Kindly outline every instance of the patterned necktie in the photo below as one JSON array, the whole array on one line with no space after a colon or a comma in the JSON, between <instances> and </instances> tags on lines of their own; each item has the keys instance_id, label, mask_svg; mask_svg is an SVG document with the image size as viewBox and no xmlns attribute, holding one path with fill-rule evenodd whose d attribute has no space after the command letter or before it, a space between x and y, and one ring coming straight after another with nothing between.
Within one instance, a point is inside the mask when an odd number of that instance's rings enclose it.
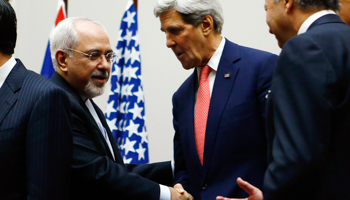
<instances>
[{"instance_id":1,"label":"patterned necktie","mask_svg":"<svg viewBox=\"0 0 350 200\"><path fill-rule=\"evenodd\" d=\"M207 65L202 68L201 71L199 83L199 87L197 96L195 112L195 138L196 146L199 158L202 165L203 165L204 143L205 145L205 136L207 121L209 109L210 99L210 88L209 83L208 76L210 72L210 67Z\"/></svg>"}]
</instances>

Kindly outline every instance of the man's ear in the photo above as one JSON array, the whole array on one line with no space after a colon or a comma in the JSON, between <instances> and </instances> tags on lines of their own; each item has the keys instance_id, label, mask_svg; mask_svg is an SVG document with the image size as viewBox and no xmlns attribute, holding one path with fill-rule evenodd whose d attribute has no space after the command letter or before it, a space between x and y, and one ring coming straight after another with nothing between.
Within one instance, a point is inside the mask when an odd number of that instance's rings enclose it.
<instances>
[{"instance_id":1,"label":"man's ear","mask_svg":"<svg viewBox=\"0 0 350 200\"><path fill-rule=\"evenodd\" d=\"M210 33L214 28L214 23L213 19L210 15L206 15L204 18L202 23L201 23L203 34L206 36L210 34Z\"/></svg>"},{"instance_id":2,"label":"man's ear","mask_svg":"<svg viewBox=\"0 0 350 200\"><path fill-rule=\"evenodd\" d=\"M292 10L294 4L294 0L284 0L284 4L286 13L290 13Z\"/></svg>"},{"instance_id":3,"label":"man's ear","mask_svg":"<svg viewBox=\"0 0 350 200\"><path fill-rule=\"evenodd\" d=\"M68 68L67 70L67 60L69 56L68 55L66 52L60 49L56 51L55 57L58 64L57 68L58 67L62 72L67 72Z\"/></svg>"}]
</instances>

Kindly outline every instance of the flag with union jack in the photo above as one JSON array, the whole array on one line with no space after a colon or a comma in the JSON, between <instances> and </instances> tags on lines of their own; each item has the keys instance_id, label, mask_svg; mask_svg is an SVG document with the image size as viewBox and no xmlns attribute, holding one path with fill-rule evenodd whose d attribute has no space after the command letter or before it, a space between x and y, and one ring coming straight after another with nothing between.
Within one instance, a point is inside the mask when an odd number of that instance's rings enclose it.
<instances>
[{"instance_id":1,"label":"flag with union jack","mask_svg":"<svg viewBox=\"0 0 350 200\"><path fill-rule=\"evenodd\" d=\"M54 71L53 64L51 58L50 45L50 41L49 39L47 46L45 54L44 61L42 66L41 75L49 79L53 75ZM50 34L51 34L54 28L55 27L56 27L58 23L66 18L66 10L65 3L63 0L59 0L58 3L58 11L56 17L55 23L53 28L52 29Z\"/></svg>"},{"instance_id":2,"label":"flag with union jack","mask_svg":"<svg viewBox=\"0 0 350 200\"><path fill-rule=\"evenodd\" d=\"M148 138L145 123L145 109L141 70L140 47L139 43L138 30L137 13L132 0L129 0L121 22L116 49L117 57L112 65L111 76L111 89L105 114L109 126L116 140L125 163L140 164L147 163L149 162L148 151Z\"/></svg>"}]
</instances>

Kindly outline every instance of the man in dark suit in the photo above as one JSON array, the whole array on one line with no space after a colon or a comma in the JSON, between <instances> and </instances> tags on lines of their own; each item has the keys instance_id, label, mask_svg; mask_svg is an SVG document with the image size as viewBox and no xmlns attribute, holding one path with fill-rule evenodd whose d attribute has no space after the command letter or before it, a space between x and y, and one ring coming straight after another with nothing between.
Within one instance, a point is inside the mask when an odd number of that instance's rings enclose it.
<instances>
[{"instance_id":1,"label":"man in dark suit","mask_svg":"<svg viewBox=\"0 0 350 200\"><path fill-rule=\"evenodd\" d=\"M236 196L243 197L248 195L236 185L235 179L239 176L244 177L258 186L262 186L264 173L267 166L266 158L267 148L264 120L265 116L265 96L270 86L271 77L277 60L277 56L269 53L237 45L221 36L223 17L221 6L217 0L194 1L174 0L172 1L158 1L154 11L155 15L160 18L161 29L166 35L166 46L171 48L185 69L194 69L193 73L180 87L173 96L173 122L175 131L174 142L175 174L175 183L180 183L193 195L194 199L215 199L216 195ZM204 76L202 72L207 72Z\"/></svg>"},{"instance_id":2,"label":"man in dark suit","mask_svg":"<svg viewBox=\"0 0 350 200\"><path fill-rule=\"evenodd\" d=\"M4 0L0 0L0 119L0 199L5 200L39 199L44 200L51 199L64 200L69 199L70 193L70 171L72 147L72 129L70 124L71 116L69 112L69 108L68 97L64 91L43 77L31 71L27 70L19 59L15 59L12 55L14 51L17 36L16 27L16 16L14 11L10 4Z\"/></svg>"},{"instance_id":3,"label":"man in dark suit","mask_svg":"<svg viewBox=\"0 0 350 200\"><path fill-rule=\"evenodd\" d=\"M268 131L276 136L269 141L272 148L271 161L265 176L264 187L264 199L350 199L350 194L346 191L350 186L350 134L350 78L350 29L332 10L338 10L338 1L330 0L325 1L317 0L311 2L303 0L278 1L266 0L267 20L271 32L275 34L282 50L272 82L271 92L268 102Z\"/></svg>"},{"instance_id":4,"label":"man in dark suit","mask_svg":"<svg viewBox=\"0 0 350 200\"><path fill-rule=\"evenodd\" d=\"M73 153L72 176L72 199L133 199L153 200L172 199L192 199L188 193L179 188L179 192L172 188L157 183L168 184L172 181L172 171L169 162L136 166L132 165L125 166L116 143L108 126L102 112L91 99L103 93L103 88L109 77L111 62L114 55L105 29L97 22L84 18L68 18L58 24L51 37L51 50L55 72L50 80L68 92L73 121Z\"/></svg>"},{"instance_id":5,"label":"man in dark suit","mask_svg":"<svg viewBox=\"0 0 350 200\"><path fill-rule=\"evenodd\" d=\"M271 92L268 97L268 108L267 124L268 132L275 136L270 138L270 164L266 172L263 191L265 200L284 199L350 199L350 194L347 190L350 186L350 122L350 28L333 12L339 8L338 1L330 0L316 0L312 1L300 0L266 0L265 8L267 12L267 21L271 33L275 34L282 51L272 81ZM251 191L258 195L258 191L250 187ZM249 186L246 182L242 185Z\"/></svg>"}]
</instances>

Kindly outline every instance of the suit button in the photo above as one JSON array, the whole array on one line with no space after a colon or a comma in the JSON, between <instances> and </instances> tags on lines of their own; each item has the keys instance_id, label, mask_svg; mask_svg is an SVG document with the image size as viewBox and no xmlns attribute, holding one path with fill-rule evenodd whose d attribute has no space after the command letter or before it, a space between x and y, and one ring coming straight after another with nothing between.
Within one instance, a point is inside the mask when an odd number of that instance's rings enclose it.
<instances>
[{"instance_id":1,"label":"suit button","mask_svg":"<svg viewBox=\"0 0 350 200\"><path fill-rule=\"evenodd\" d=\"M205 190L206 190L208 186L209 185L205 184L201 186L203 187L200 189Z\"/></svg>"}]
</instances>

